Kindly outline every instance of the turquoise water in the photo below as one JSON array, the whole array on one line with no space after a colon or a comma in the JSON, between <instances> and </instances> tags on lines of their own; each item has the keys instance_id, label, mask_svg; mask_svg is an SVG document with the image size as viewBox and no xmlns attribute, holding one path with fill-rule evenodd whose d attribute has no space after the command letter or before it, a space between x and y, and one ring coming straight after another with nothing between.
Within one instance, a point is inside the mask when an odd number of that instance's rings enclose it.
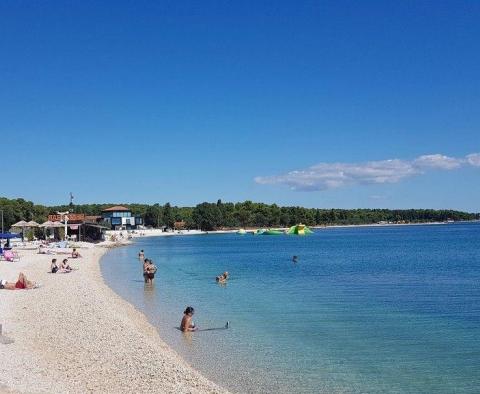
<instances>
[{"instance_id":1,"label":"turquoise water","mask_svg":"<svg viewBox=\"0 0 480 394\"><path fill-rule=\"evenodd\" d=\"M314 392L479 393L480 383L480 224L322 229L307 237L283 236L223 235L141 238L132 246L112 250L102 259L102 270L107 283L119 294L145 313L168 344L205 375L235 392L309 393ZM232 324L228 330L210 330L184 335L177 328L187 304L196 307L195 322L201 328L221 328L227 320ZM140 249L153 259L159 269L154 287L145 287L137 254ZM213 278L225 270L230 272L231 278L225 287L218 285ZM298 264L292 262L292 255L298 255Z\"/></svg>"}]
</instances>

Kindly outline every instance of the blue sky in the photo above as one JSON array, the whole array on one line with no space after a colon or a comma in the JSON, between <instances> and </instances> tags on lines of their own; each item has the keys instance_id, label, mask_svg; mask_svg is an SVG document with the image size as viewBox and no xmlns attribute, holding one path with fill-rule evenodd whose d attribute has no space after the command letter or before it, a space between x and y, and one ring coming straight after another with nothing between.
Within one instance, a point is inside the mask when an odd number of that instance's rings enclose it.
<instances>
[{"instance_id":1,"label":"blue sky","mask_svg":"<svg viewBox=\"0 0 480 394\"><path fill-rule=\"evenodd\" d=\"M3 163L10 165L0 188L0 196L21 197L45 204L66 203L71 190L79 202L153 202L192 205L204 201L241 201L247 199L272 203L318 207L452 208L480 212L480 167L472 154L480 152L480 3L475 1L405 2L304 1L180 2L47 2L5 1L0 3L0 129ZM393 161L407 172L399 175ZM381 173L368 178L372 167ZM330 182L323 182L326 170ZM303 183L307 173L309 188Z\"/></svg>"}]
</instances>

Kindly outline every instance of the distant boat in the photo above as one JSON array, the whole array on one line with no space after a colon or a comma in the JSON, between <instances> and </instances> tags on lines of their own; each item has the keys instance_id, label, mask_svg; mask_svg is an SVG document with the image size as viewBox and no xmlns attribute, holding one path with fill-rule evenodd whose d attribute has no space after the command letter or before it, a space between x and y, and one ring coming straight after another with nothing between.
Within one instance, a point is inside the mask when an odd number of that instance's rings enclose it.
<instances>
[{"instance_id":1,"label":"distant boat","mask_svg":"<svg viewBox=\"0 0 480 394\"><path fill-rule=\"evenodd\" d=\"M237 234L242 235L248 234L247 233L245 229L240 229L237 231Z\"/></svg>"},{"instance_id":2,"label":"distant boat","mask_svg":"<svg viewBox=\"0 0 480 394\"><path fill-rule=\"evenodd\" d=\"M260 235L265 234L263 233L268 230L264 229L257 229L254 233L254 235Z\"/></svg>"},{"instance_id":3,"label":"distant boat","mask_svg":"<svg viewBox=\"0 0 480 394\"><path fill-rule=\"evenodd\" d=\"M302 224L297 224L299 225L292 226L287 232L287 234L292 235L306 235L311 234L314 232L311 230L306 226Z\"/></svg>"}]
</instances>

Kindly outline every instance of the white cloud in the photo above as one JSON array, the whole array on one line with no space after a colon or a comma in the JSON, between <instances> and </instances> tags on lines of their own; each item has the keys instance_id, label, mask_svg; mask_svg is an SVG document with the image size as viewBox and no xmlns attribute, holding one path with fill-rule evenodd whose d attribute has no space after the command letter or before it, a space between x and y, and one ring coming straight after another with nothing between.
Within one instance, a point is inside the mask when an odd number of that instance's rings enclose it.
<instances>
[{"instance_id":1,"label":"white cloud","mask_svg":"<svg viewBox=\"0 0 480 394\"><path fill-rule=\"evenodd\" d=\"M292 171L282 175L260 176L255 178L255 182L262 184L277 184L289 186L293 190L313 191L333 189L358 184L362 185L371 184L396 183L406 178L425 173L428 170L453 170L465 165L480 166L480 153L474 153L462 158L455 158L437 154L421 156L413 160L404 160L396 159L377 161L372 161L364 163L320 163L305 169Z\"/></svg>"},{"instance_id":2,"label":"white cloud","mask_svg":"<svg viewBox=\"0 0 480 394\"><path fill-rule=\"evenodd\" d=\"M439 154L435 154L431 155L424 155L419 157L413 161L413 165L420 168L432 168L448 170L458 168L464 163L465 159L459 159L446 156Z\"/></svg>"},{"instance_id":3,"label":"white cloud","mask_svg":"<svg viewBox=\"0 0 480 394\"><path fill-rule=\"evenodd\" d=\"M466 159L468 163L469 164L476 167L480 167L480 153L474 153L466 156Z\"/></svg>"}]
</instances>

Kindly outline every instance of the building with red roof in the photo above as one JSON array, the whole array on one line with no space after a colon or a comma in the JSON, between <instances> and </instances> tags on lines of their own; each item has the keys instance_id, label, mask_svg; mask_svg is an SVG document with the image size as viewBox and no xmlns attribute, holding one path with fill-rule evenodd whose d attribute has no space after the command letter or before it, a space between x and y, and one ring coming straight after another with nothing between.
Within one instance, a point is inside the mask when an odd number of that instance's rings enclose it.
<instances>
[{"instance_id":1,"label":"building with red roof","mask_svg":"<svg viewBox=\"0 0 480 394\"><path fill-rule=\"evenodd\" d=\"M143 218L140 216L134 216L129 208L122 206L114 206L109 208L102 210L102 215L103 221L109 223L112 230L124 230L137 229L138 227L143 225Z\"/></svg>"}]
</instances>

